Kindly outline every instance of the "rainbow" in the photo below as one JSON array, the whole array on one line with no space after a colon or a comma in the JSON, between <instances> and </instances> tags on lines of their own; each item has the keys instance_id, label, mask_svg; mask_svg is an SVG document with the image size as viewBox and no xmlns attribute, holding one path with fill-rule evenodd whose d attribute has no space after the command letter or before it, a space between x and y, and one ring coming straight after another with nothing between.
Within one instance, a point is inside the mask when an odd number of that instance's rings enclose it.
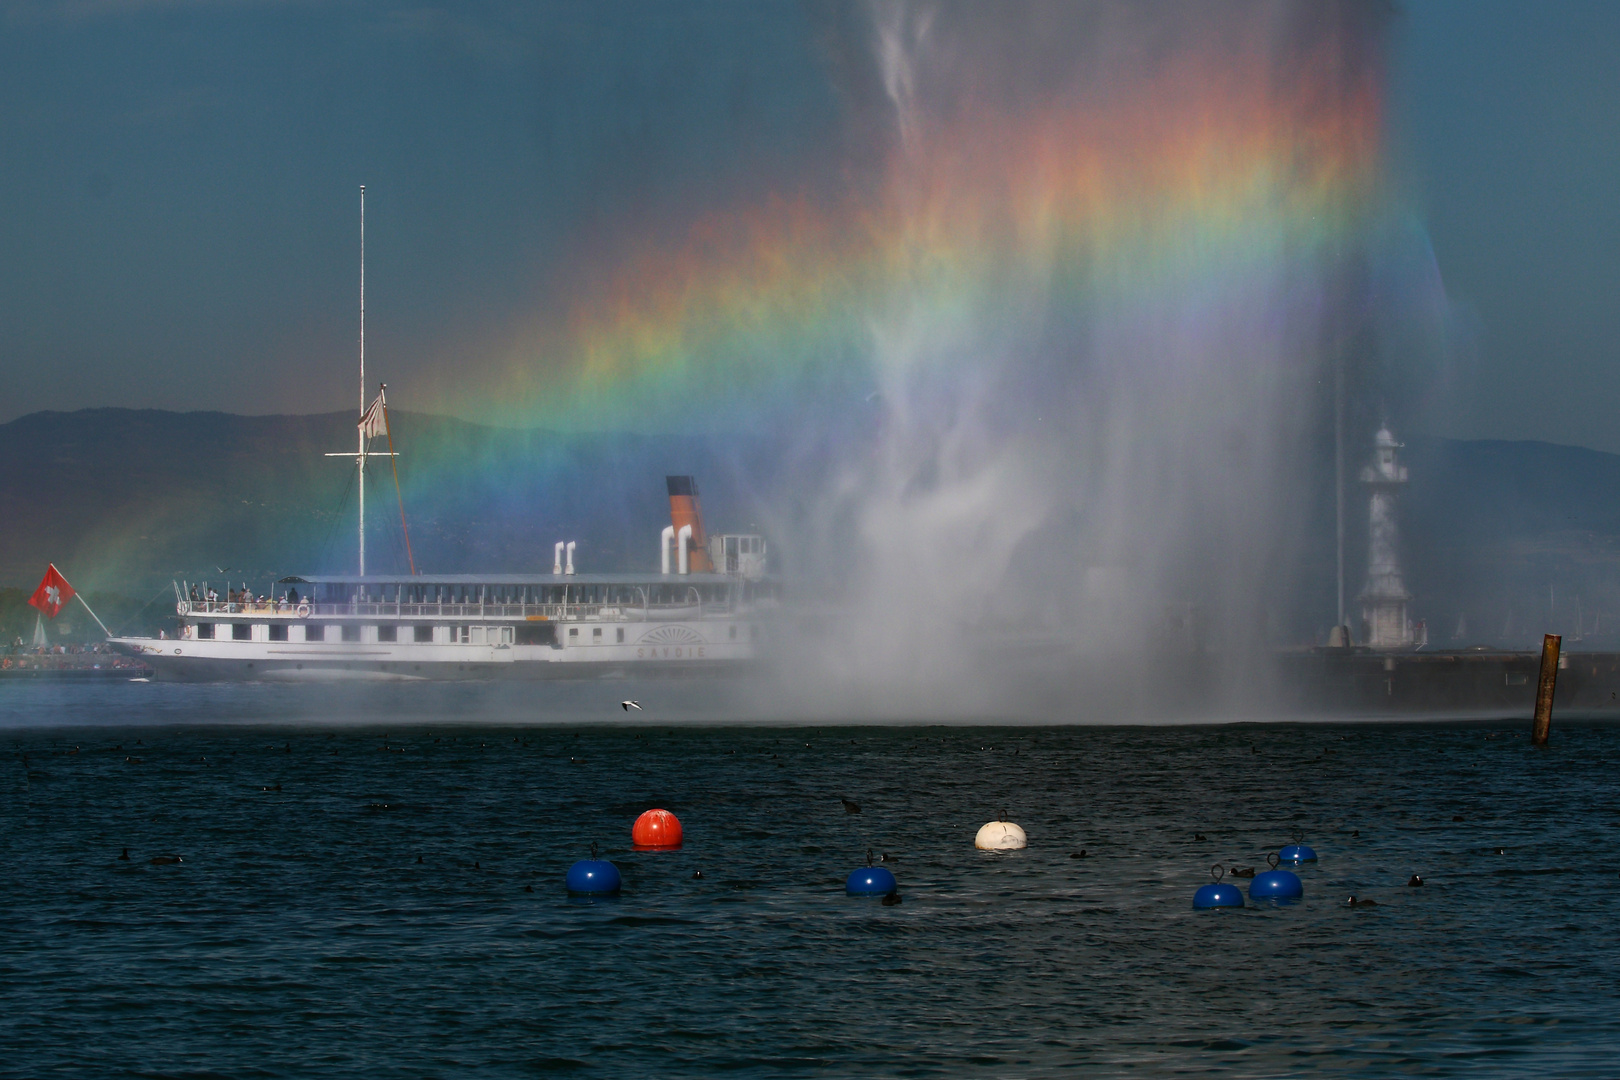
<instances>
[{"instance_id":1,"label":"rainbow","mask_svg":"<svg viewBox=\"0 0 1620 1080\"><path fill-rule=\"evenodd\" d=\"M715 429L768 417L822 395L871 390L883 376L873 368L872 328L901 313L946 326L985 317L1034 285L1056 309L1126 304L1242 280L1292 261L1330 257L1363 230L1380 185L1381 99L1376 71L1367 70L1347 84L1329 41L1289 64L1283 77L1265 56L1185 54L1097 100L1052 99L1019 108L964 104L943 116L925 116L911 145L894 147L879 184L835 198L783 195L693 221L679 244L637 253L608 275L606 285L569 299L567 319L510 346L493 379L464 387L454 411L506 424L571 429Z\"/></svg>"}]
</instances>

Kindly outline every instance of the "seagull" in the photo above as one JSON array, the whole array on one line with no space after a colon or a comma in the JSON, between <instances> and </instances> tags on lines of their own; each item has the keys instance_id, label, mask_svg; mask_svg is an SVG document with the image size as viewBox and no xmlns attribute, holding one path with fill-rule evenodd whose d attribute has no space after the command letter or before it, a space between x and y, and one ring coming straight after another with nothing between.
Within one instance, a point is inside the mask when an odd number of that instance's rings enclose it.
<instances>
[{"instance_id":1,"label":"seagull","mask_svg":"<svg viewBox=\"0 0 1620 1080\"><path fill-rule=\"evenodd\" d=\"M633 708L638 711L642 711L642 706L636 700L626 700L621 702L622 709L627 712Z\"/></svg>"}]
</instances>

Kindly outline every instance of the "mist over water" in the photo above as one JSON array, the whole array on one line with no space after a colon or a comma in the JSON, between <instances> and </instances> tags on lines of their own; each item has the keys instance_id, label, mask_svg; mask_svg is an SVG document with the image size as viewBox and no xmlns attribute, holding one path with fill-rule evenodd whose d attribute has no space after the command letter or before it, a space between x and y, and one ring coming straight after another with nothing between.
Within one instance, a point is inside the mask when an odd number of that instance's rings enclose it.
<instances>
[{"instance_id":1,"label":"mist over water","mask_svg":"<svg viewBox=\"0 0 1620 1080\"><path fill-rule=\"evenodd\" d=\"M1136 5L1097 3L982 7L927 4L872 5L867 25L849 32L869 53L868 79L849 77L851 98L887 126L882 219L899 235L864 330L873 385L859 433L828 450L819 430L804 434L837 462L828 474L791 477L798 494L775 524L796 558L798 598L834 590L848 607L832 635L822 623L788 646L797 655L821 649L816 679L834 671L850 701L877 710L971 711L1004 705L1038 652L1094 710L1165 706L1194 654L1213 654L1194 708L1236 704L1303 605L1298 559L1321 474L1319 446L1331 427L1332 362L1364 328L1368 238L1380 213L1378 105L1385 26L1379 9L1365 4Z\"/></svg>"}]
</instances>

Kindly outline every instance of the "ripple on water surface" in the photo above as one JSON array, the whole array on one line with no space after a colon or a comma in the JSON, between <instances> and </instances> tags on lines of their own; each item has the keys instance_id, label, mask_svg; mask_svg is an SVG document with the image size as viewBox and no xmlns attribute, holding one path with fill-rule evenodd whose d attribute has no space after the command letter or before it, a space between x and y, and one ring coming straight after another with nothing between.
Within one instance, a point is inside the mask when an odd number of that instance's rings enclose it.
<instances>
[{"instance_id":1,"label":"ripple on water surface","mask_svg":"<svg viewBox=\"0 0 1620 1080\"><path fill-rule=\"evenodd\" d=\"M1519 723L1254 725L1143 728L498 726L447 722L208 726L242 689L159 689L132 715L103 687L39 697L63 727L10 727L0 778L0 827L8 870L0 882L0 1038L7 1075L614 1075L1018 1075L1211 1073L1237 1076L1612 1075L1620 1028L1612 1005L1619 969L1615 780L1620 728L1562 722L1550 752L1531 752ZM1298 831L1322 857L1302 867L1304 903L1194 912L1189 903L1212 866L1256 866ZM595 840L625 875L621 897L569 900L562 876ZM630 822L651 805L676 812L687 840L677 852L631 851ZM898 877L902 904L845 896L844 879L873 850ZM1005 812L1029 833L1028 849L1000 854L973 849L976 829ZM14 695L2 718L38 715Z\"/></svg>"}]
</instances>

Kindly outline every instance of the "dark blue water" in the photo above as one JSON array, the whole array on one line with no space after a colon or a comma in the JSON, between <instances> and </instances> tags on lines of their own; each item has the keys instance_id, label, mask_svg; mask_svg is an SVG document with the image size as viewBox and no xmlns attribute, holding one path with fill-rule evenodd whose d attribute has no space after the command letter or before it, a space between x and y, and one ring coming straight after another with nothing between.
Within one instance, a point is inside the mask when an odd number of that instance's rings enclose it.
<instances>
[{"instance_id":1,"label":"dark blue water","mask_svg":"<svg viewBox=\"0 0 1620 1080\"><path fill-rule=\"evenodd\" d=\"M1092 1074L1613 1076L1620 1037L1618 727L1557 722L1551 751L1531 751L1520 722L1135 727L783 726L541 723L548 688L328 691L158 686L0 686L0 1076L1015 1076ZM1321 853L1296 906L1194 913L1189 900L1213 863L1259 865L1297 829ZM561 881L594 840L625 872L619 900L569 902ZM841 883L870 849L896 857L902 905L846 897ZM676 811L687 833L679 853L631 852L630 822L651 805ZM1004 810L1029 831L1030 848L1010 855L974 851L975 830ZM590 687L555 692L583 710L605 694ZM1378 902L1351 910L1349 893Z\"/></svg>"}]
</instances>

